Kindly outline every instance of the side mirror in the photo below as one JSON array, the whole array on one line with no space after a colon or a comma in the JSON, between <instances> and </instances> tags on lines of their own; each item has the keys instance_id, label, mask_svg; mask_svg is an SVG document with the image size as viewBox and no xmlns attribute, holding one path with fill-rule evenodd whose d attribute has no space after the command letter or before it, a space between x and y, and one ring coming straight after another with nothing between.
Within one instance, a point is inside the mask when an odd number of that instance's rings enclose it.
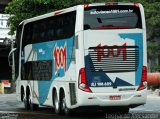
<instances>
[{"instance_id":1,"label":"side mirror","mask_svg":"<svg viewBox=\"0 0 160 119\"><path fill-rule=\"evenodd\" d=\"M12 66L14 62L12 61L14 61L12 55L14 55L14 53L17 49L18 48L13 48L10 52L8 56L8 60L9 66Z\"/></svg>"}]
</instances>

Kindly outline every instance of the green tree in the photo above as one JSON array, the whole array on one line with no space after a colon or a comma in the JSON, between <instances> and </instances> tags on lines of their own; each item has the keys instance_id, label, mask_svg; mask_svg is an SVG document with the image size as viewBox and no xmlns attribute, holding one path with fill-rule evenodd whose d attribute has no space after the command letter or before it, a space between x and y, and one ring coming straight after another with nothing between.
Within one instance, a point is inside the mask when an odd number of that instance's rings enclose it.
<instances>
[{"instance_id":1,"label":"green tree","mask_svg":"<svg viewBox=\"0 0 160 119\"><path fill-rule=\"evenodd\" d=\"M12 0L5 9L6 13L13 15L10 19L10 34L13 34L16 29L18 25L22 20L36 16L42 14L53 11L65 8L78 4L88 3L97 2L137 2L142 3L145 9L145 13L147 25L147 33L149 33L148 38L150 40L154 39L155 37L159 37L160 35L159 30L160 32L160 1L158 0Z\"/></svg>"},{"instance_id":2,"label":"green tree","mask_svg":"<svg viewBox=\"0 0 160 119\"><path fill-rule=\"evenodd\" d=\"M10 30L9 34L14 34L14 32L16 29L19 23L23 20L29 18L46 13L57 10L69 7L74 5L87 3L100 2L136 2L140 3L144 6L145 14L147 29L147 40L149 41L148 44L148 58L151 58L152 56L157 55L157 49L158 49L159 52L160 46L158 45L152 45L157 43L154 43L154 39L160 37L160 0L11 0L13 1L9 3L5 10L8 14L12 15L10 18ZM155 47L157 47L156 48L152 48Z\"/></svg>"},{"instance_id":3,"label":"green tree","mask_svg":"<svg viewBox=\"0 0 160 119\"><path fill-rule=\"evenodd\" d=\"M89 3L93 2L93 0L12 0L5 9L5 12L11 15L12 15L9 20L10 22L10 30L9 34L12 35L13 35L19 23L25 19L40 15L46 13L57 10L65 8L78 4Z\"/></svg>"}]
</instances>

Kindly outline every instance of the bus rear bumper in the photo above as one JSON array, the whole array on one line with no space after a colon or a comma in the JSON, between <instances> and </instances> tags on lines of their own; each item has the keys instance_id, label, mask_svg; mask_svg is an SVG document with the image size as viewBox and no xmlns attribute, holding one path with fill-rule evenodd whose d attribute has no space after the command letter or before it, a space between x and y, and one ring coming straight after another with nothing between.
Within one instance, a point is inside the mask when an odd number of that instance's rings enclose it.
<instances>
[{"instance_id":1,"label":"bus rear bumper","mask_svg":"<svg viewBox=\"0 0 160 119\"><path fill-rule=\"evenodd\" d=\"M144 90L132 92L128 92L120 93L122 92L116 93L90 93L84 92L80 90L78 91L79 93L78 92L77 103L77 107L86 106L93 106L104 107L108 106L106 107L115 106L127 106L132 108L137 106L142 105L146 103L147 95L147 89L144 89ZM111 101L110 96L119 96L122 98L117 100L112 100Z\"/></svg>"}]
</instances>

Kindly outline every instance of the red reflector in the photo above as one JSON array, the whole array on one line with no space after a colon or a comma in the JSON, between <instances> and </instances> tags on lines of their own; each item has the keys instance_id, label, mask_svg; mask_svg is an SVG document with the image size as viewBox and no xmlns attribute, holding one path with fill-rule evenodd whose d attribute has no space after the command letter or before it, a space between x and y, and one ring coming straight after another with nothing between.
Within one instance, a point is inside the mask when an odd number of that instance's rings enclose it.
<instances>
[{"instance_id":1,"label":"red reflector","mask_svg":"<svg viewBox=\"0 0 160 119\"><path fill-rule=\"evenodd\" d=\"M142 71L142 76L140 85L137 90L137 91L142 90L146 88L147 74L147 67L145 66L143 66Z\"/></svg>"},{"instance_id":2,"label":"red reflector","mask_svg":"<svg viewBox=\"0 0 160 119\"><path fill-rule=\"evenodd\" d=\"M145 66L143 66L142 73L142 82L146 81L147 79L147 67Z\"/></svg>"},{"instance_id":3,"label":"red reflector","mask_svg":"<svg viewBox=\"0 0 160 119\"><path fill-rule=\"evenodd\" d=\"M141 83L137 90L138 91L142 90L146 88L143 83L142 81Z\"/></svg>"},{"instance_id":4,"label":"red reflector","mask_svg":"<svg viewBox=\"0 0 160 119\"><path fill-rule=\"evenodd\" d=\"M84 4L84 8L88 8L89 5L88 4Z\"/></svg>"},{"instance_id":5,"label":"red reflector","mask_svg":"<svg viewBox=\"0 0 160 119\"><path fill-rule=\"evenodd\" d=\"M139 4L135 2L134 5L135 7L139 7Z\"/></svg>"},{"instance_id":6,"label":"red reflector","mask_svg":"<svg viewBox=\"0 0 160 119\"><path fill-rule=\"evenodd\" d=\"M64 11L58 11L60 12L55 12L55 15L58 15L62 13Z\"/></svg>"}]
</instances>

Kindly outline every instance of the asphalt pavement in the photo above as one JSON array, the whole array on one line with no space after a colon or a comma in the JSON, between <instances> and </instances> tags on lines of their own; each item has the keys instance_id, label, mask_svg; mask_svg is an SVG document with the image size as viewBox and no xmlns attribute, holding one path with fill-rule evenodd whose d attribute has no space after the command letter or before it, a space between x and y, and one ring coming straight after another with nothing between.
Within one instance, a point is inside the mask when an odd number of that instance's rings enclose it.
<instances>
[{"instance_id":1,"label":"asphalt pavement","mask_svg":"<svg viewBox=\"0 0 160 119\"><path fill-rule=\"evenodd\" d=\"M147 102L145 105L140 106L136 108L130 109L130 111L128 115L121 115L105 114L99 111L91 113L87 112L81 113L77 113L71 117L70 117L63 115L58 115L54 113L54 109L50 107L40 107L38 110L34 111L28 111L24 109L24 104L20 102L18 102L16 98L16 94L0 94L0 119L45 119L72 119L70 118L77 119L117 119L124 118L135 119L133 118L142 119L156 119L160 118L160 97L157 93L150 91L148 91Z\"/></svg>"}]
</instances>

